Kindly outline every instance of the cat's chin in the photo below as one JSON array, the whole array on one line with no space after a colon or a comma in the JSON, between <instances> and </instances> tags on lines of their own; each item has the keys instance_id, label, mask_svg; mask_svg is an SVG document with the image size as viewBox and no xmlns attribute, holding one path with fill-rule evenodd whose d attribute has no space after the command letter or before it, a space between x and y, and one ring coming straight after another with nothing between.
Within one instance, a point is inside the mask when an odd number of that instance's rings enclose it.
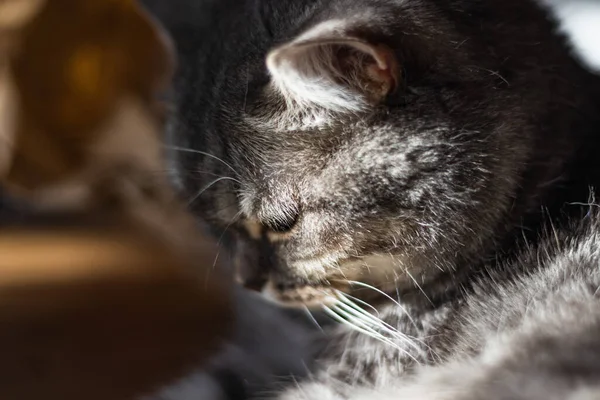
<instances>
[{"instance_id":1,"label":"cat's chin","mask_svg":"<svg viewBox=\"0 0 600 400\"><path fill-rule=\"evenodd\" d=\"M334 306L338 301L338 290L331 286L321 285L302 285L282 287L273 281L269 281L262 289L262 295L269 300L285 307L316 309L320 310L325 306Z\"/></svg>"}]
</instances>

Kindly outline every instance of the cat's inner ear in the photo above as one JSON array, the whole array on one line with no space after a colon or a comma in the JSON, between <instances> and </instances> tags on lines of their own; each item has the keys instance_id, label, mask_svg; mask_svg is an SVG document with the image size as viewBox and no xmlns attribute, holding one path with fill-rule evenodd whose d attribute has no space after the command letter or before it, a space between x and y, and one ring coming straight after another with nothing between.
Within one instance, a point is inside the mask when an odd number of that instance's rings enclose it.
<instances>
[{"instance_id":1,"label":"cat's inner ear","mask_svg":"<svg viewBox=\"0 0 600 400\"><path fill-rule=\"evenodd\" d=\"M372 43L348 32L342 23L327 22L317 26L300 36L295 40L271 51L267 57L267 65L274 85L287 99L301 105L314 105L337 111L359 111L369 105L380 103L399 86L400 71L396 57L392 49L382 44Z\"/></svg>"}]
</instances>

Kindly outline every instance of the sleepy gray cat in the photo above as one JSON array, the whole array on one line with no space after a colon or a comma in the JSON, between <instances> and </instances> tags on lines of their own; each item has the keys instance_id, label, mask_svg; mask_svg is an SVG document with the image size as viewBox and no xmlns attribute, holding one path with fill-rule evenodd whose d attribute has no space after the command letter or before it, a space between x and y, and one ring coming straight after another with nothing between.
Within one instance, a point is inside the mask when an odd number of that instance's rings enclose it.
<instances>
[{"instance_id":1,"label":"sleepy gray cat","mask_svg":"<svg viewBox=\"0 0 600 400\"><path fill-rule=\"evenodd\" d=\"M326 328L329 341L306 380L296 380L296 389L272 388L250 395L298 399L377 398L372 391L395 398L485 399L599 398L600 362L598 223L596 213L580 213L599 180L600 79L582 68L571 56L548 12L532 0L271 0L157 1L146 2L169 29L179 50L180 67L174 90L175 107L168 133L179 183L193 208L231 249L251 249L240 253L239 281L284 304L321 308L347 327Z\"/></svg>"}]
</instances>

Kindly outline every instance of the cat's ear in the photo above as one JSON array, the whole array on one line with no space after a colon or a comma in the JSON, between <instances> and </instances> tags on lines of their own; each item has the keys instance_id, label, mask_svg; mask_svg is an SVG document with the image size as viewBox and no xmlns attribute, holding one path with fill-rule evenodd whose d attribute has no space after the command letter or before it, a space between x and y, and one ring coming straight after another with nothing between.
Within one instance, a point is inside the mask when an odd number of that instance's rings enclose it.
<instances>
[{"instance_id":1,"label":"cat's ear","mask_svg":"<svg viewBox=\"0 0 600 400\"><path fill-rule=\"evenodd\" d=\"M380 103L389 94L396 89L400 81L400 71L396 57L391 48L379 43L374 43L352 32L344 21L328 21L313 27L290 42L272 50L267 57L267 66L275 86L287 99L302 105L320 106L335 111L359 111L369 105Z\"/></svg>"}]
</instances>

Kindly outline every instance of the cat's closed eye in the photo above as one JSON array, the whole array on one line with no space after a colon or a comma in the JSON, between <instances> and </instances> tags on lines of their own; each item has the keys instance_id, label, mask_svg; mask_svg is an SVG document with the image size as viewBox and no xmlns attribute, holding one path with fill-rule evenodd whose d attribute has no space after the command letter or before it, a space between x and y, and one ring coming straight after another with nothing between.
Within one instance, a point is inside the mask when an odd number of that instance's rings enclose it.
<instances>
[{"instance_id":1,"label":"cat's closed eye","mask_svg":"<svg viewBox=\"0 0 600 400\"><path fill-rule=\"evenodd\" d=\"M265 226L270 230L275 233L284 233L288 232L293 229L297 222L299 217L298 213L293 213L284 216L283 218L272 218L264 222Z\"/></svg>"}]
</instances>

